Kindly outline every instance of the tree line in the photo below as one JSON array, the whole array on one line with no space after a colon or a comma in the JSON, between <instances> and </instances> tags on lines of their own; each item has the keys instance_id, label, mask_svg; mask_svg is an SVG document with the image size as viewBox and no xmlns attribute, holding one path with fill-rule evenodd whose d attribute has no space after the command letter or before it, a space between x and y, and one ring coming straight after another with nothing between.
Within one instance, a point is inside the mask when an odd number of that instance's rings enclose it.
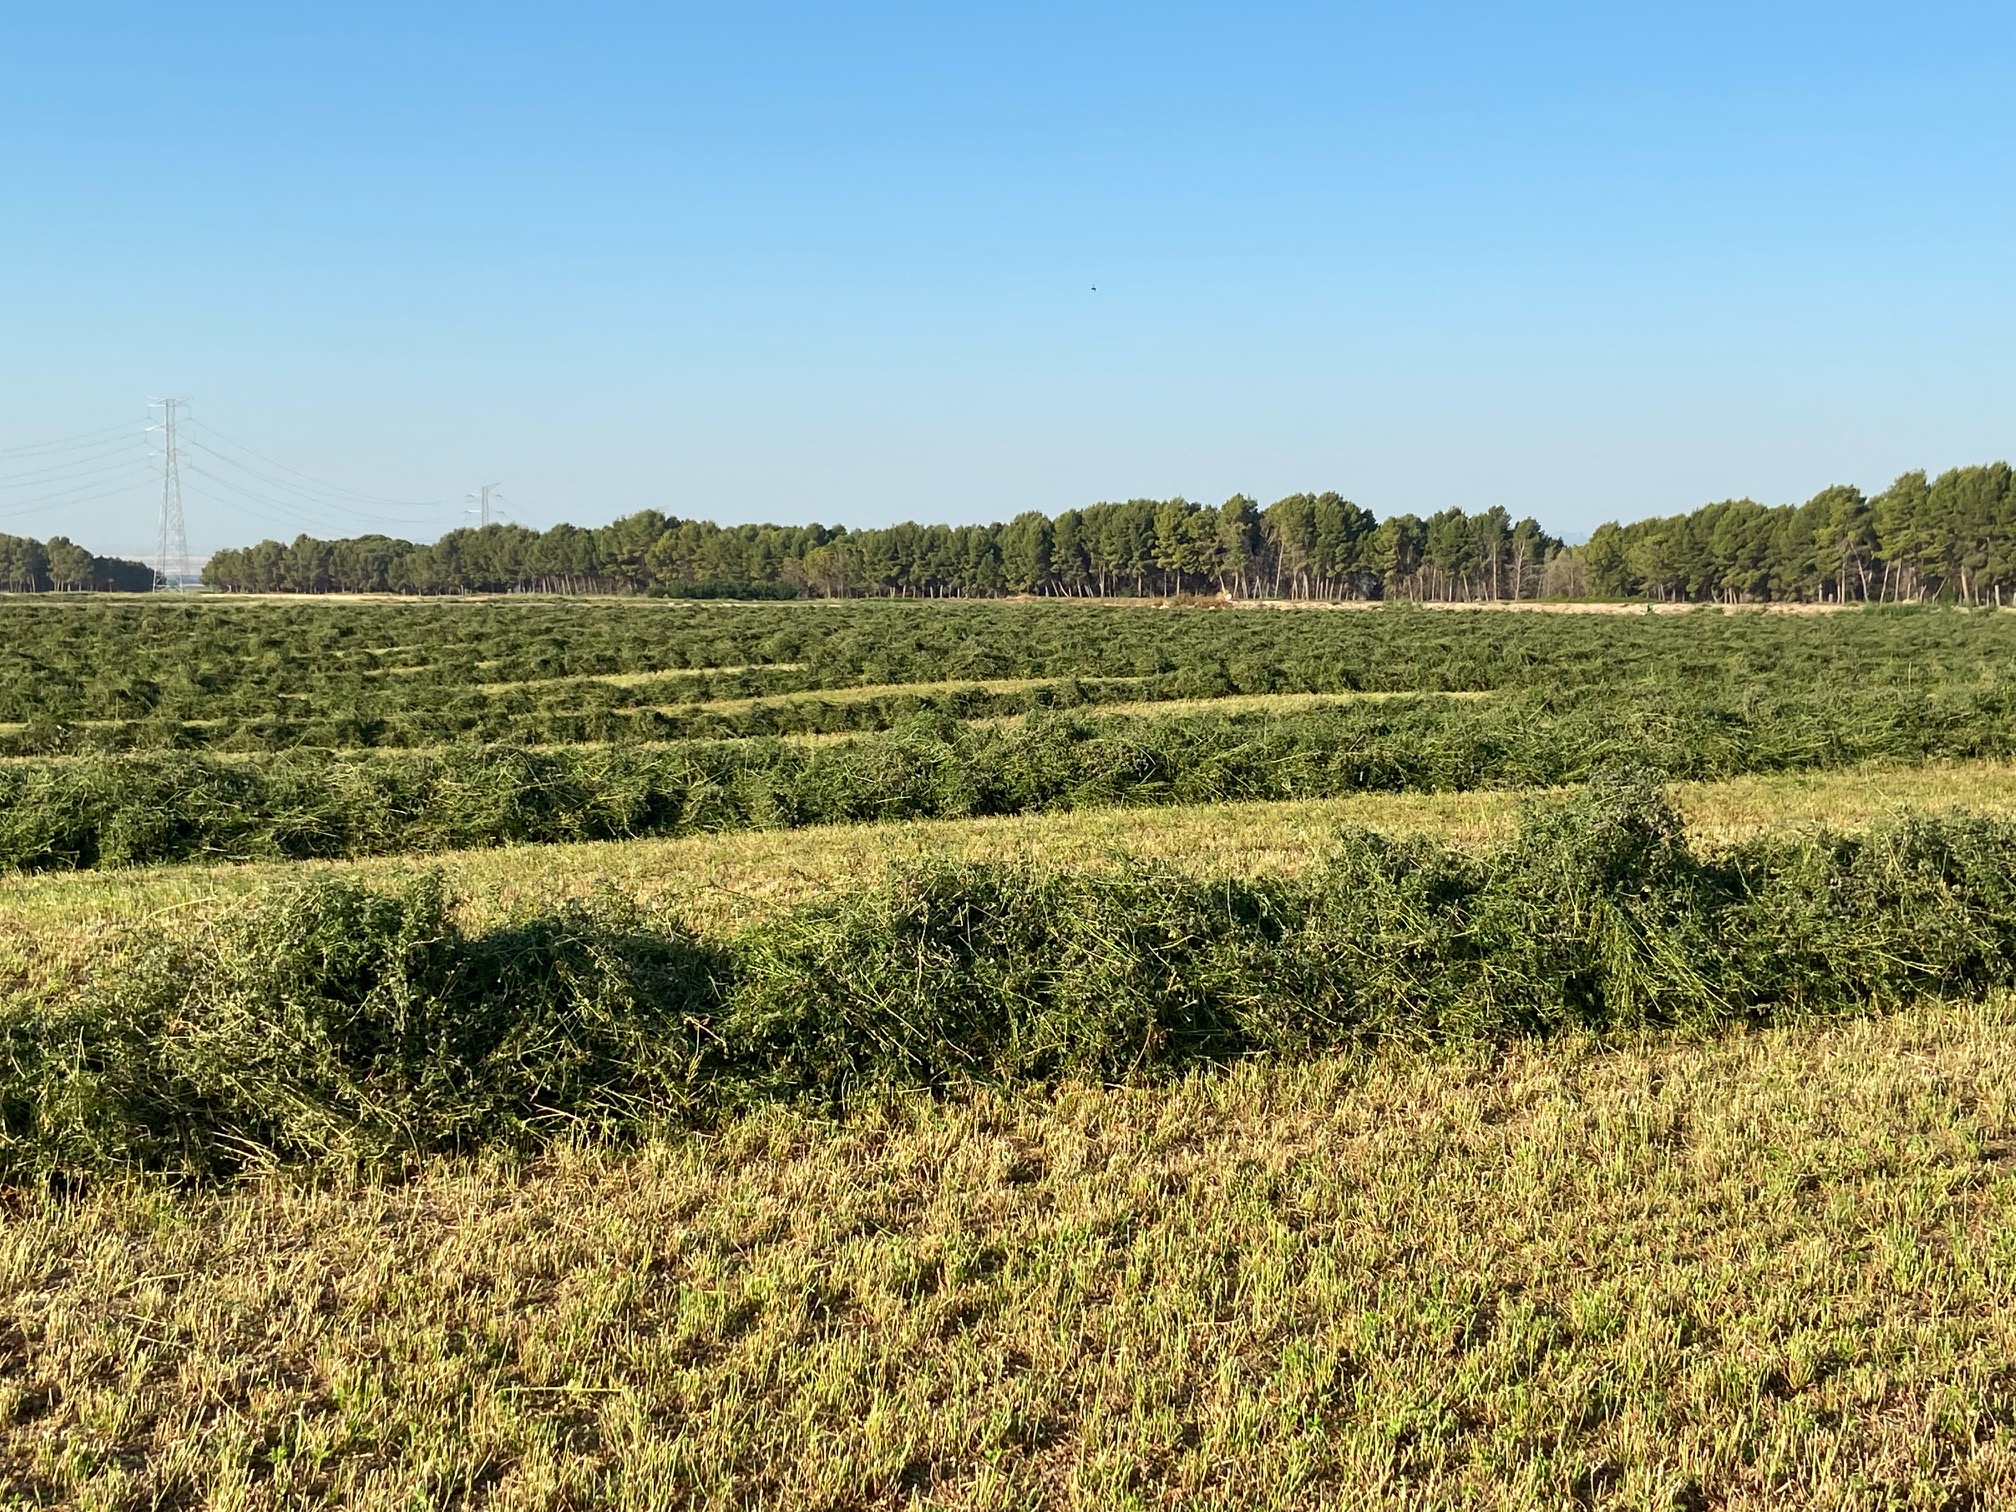
<instances>
[{"instance_id":1,"label":"tree line","mask_svg":"<svg viewBox=\"0 0 2016 1512\"><path fill-rule=\"evenodd\" d=\"M2016 485L2006 462L1928 474L1910 471L1872 498L1850 484L1827 488L1802 504L1767 506L1746 498L1709 504L1690 513L1598 527L1586 545L1571 546L1500 507L1378 517L1335 492L1291 494L1264 508L1242 494L1210 507L1180 498L1101 503L1051 516L1029 510L1002 524L846 527L719 524L646 510L593 529L563 523L541 533L513 523L455 530L429 545L383 536L265 542L213 555L203 572L205 586L232 592L651 593L704 597L1082 597L1204 595L1250 598L1482 601L1552 598L1649 599L1672 602L1994 602L2016 596ZM152 586L146 567L93 556L60 537L45 544L0 535L0 587L30 591Z\"/></svg>"},{"instance_id":2,"label":"tree line","mask_svg":"<svg viewBox=\"0 0 2016 1512\"><path fill-rule=\"evenodd\" d=\"M748 596L765 593L830 597L1155 596L1210 594L1247 598L1485 601L1542 597L1724 602L1954 600L1978 604L2016 595L2016 492L2007 463L1951 469L1935 479L1911 471L1872 499L1851 484L1827 488L1801 505L1765 506L1747 498L1709 504L1692 513L1600 527L1585 546L1568 547L1529 518L1514 521L1502 507L1380 518L1335 492L1292 494L1262 509L1244 495L1207 507L1180 498L1103 503L1050 516L1032 510L994 525L901 525L880 529L718 524L643 511L594 530L564 524L542 533L509 523L456 531L427 546L375 535L350 540L269 542L212 557L204 581L223 590L277 592L645 592Z\"/></svg>"},{"instance_id":3,"label":"tree line","mask_svg":"<svg viewBox=\"0 0 2016 1512\"><path fill-rule=\"evenodd\" d=\"M1513 520L1501 506L1470 514L1454 507L1427 517L1405 514L1382 520L1334 492L1289 495L1264 509L1242 495L1208 507L1181 498L1097 504L1051 516L1030 510L1003 524L951 526L908 523L879 529L714 524L644 511L592 530L564 524L542 533L509 523L454 531L429 546L378 536L326 541L305 537L215 554L204 571L205 584L233 592L646 592L749 595L769 591L819 597L975 598L1017 594L1068 597L1207 595L1348 599L1395 597L1477 600L1533 597L1545 590L1545 565L1562 544L1531 519Z\"/></svg>"},{"instance_id":4,"label":"tree line","mask_svg":"<svg viewBox=\"0 0 2016 1512\"><path fill-rule=\"evenodd\" d=\"M1913 602L1942 599L1979 605L2016 597L2016 486L2007 462L1951 469L1931 480L1923 470L1906 473L1873 499L1849 485L1828 488L1801 505L1768 508L1748 499L1719 502L1684 515L1599 527L1563 574L1565 590L1599 597L1733 603L1768 601Z\"/></svg>"},{"instance_id":5,"label":"tree line","mask_svg":"<svg viewBox=\"0 0 2016 1512\"><path fill-rule=\"evenodd\" d=\"M99 557L61 535L45 541L0 533L0 590L15 592L146 591L155 585L154 571L144 564L118 558Z\"/></svg>"}]
</instances>

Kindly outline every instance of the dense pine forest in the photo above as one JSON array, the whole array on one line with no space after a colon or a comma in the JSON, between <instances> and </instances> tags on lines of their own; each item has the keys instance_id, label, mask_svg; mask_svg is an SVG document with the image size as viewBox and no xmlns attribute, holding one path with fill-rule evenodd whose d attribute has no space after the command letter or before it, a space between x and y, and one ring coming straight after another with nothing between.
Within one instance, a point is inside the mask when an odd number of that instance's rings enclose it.
<instances>
[{"instance_id":1,"label":"dense pine forest","mask_svg":"<svg viewBox=\"0 0 2016 1512\"><path fill-rule=\"evenodd\" d=\"M1097 504L1051 516L1030 510L1001 525L901 525L885 528L716 524L647 510L592 529L562 523L542 533L511 523L452 531L430 546L380 535L328 540L305 536L216 553L202 574L207 587L230 592L641 593L691 597L1165 597L1179 594L1326 600L1650 599L1671 602L2000 602L2016 594L2016 489L2008 463L1906 474L1872 498L1850 484L1827 488L1801 505L1766 506L1747 499L1714 502L1688 514L1600 526L1585 545L1567 546L1530 518L1514 521L1503 508L1379 517L1334 492L1289 495L1264 508L1242 495L1209 507L1180 498ZM68 541L0 536L0 590L146 589L153 581L147 567L94 556Z\"/></svg>"},{"instance_id":2,"label":"dense pine forest","mask_svg":"<svg viewBox=\"0 0 2016 1512\"><path fill-rule=\"evenodd\" d=\"M146 591L154 585L154 573L147 565L117 558L100 557L60 535L46 541L0 533L0 591L32 592L109 591Z\"/></svg>"},{"instance_id":3,"label":"dense pine forest","mask_svg":"<svg viewBox=\"0 0 2016 1512\"><path fill-rule=\"evenodd\" d=\"M1050 517L1032 510L1000 525L905 525L873 530L763 525L726 526L644 512L593 530L563 524L541 534L513 524L452 532L430 547L382 537L266 543L212 557L205 579L212 587L242 591L607 591L713 595L975 597L1014 594L1084 597L1209 594L1245 597L1483 601L1536 598L1643 598L1721 602L1999 600L2016 587L2016 498L2008 465L1908 473L1872 499L1853 486L1830 487L1803 504L1767 507L1747 499L1710 504L1690 514L1601 527L1584 547L1566 547L1531 518L1514 521L1502 508L1380 518L1334 492L1293 494L1264 508L1242 495L1211 508L1180 499L1102 503Z\"/></svg>"}]
</instances>

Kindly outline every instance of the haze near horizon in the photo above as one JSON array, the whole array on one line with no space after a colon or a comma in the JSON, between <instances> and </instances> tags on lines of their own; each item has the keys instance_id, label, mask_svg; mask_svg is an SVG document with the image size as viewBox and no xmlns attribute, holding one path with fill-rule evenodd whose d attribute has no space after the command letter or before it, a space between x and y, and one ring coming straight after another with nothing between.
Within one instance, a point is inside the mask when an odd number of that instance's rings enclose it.
<instances>
[{"instance_id":1,"label":"haze near horizon","mask_svg":"<svg viewBox=\"0 0 2016 1512\"><path fill-rule=\"evenodd\" d=\"M0 22L7 362L0 374L0 531L70 535L102 552L145 552L159 491L138 436L150 395L189 395L200 440L320 480L310 498L215 464L184 479L192 549L297 533L433 535L467 521L464 493L499 479L512 519L593 524L644 507L726 521L982 521L1127 497L1340 490L1381 514L1500 504L1562 533L1744 494L1769 502L2007 454L2016 377L2016 159L2004 105L2016 15L2003 6L1707 6L1661 16L1563 4L1515 14L1484 6L1029 7L983 15L907 6L675 8L362 4L301 17L247 5L49 7ZM20 451L58 438L104 436L70 452Z\"/></svg>"}]
</instances>

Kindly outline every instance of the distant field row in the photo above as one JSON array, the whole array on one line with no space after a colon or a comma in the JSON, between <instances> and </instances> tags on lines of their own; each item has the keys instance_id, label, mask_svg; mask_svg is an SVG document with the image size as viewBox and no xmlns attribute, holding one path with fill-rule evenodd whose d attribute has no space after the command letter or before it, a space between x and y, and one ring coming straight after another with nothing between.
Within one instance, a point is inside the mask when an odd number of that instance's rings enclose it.
<instances>
[{"instance_id":1,"label":"distant field row","mask_svg":"<svg viewBox=\"0 0 2016 1512\"><path fill-rule=\"evenodd\" d=\"M1672 780L1713 780L1742 774L2016 757L2016 690L1950 690L1930 694L1882 685L1835 691L1778 686L1727 692L1593 688L1499 693L1469 701L1442 694L1331 699L1242 710L1216 699L1171 713L1159 703L1137 715L1066 709L1011 723L977 718L1005 712L978 692L960 715L940 707L831 742L705 740L528 746L467 744L343 755L313 748L224 760L194 752L154 752L0 765L0 866L34 871L125 866L206 859L251 861L421 854L492 844L557 843L865 822L1411 792L1533 787L1578 782L1605 768L1640 767Z\"/></svg>"},{"instance_id":2,"label":"distant field row","mask_svg":"<svg viewBox=\"0 0 2016 1512\"><path fill-rule=\"evenodd\" d=\"M1479 700L1485 693L1414 694L1389 692L1234 694L1213 698L1127 699L1128 685L1091 690L1071 686L1069 702L1055 701L1068 685L1033 679L999 679L984 682L867 686L769 698L712 699L671 706L641 706L635 714L660 716L706 733L652 739L625 732L620 743L632 746L664 746L682 739L748 739L770 737L799 741L828 741L883 728L921 712L938 712L970 724L1011 725L1038 711L1065 708L1114 717L1155 717L1205 713L1240 715L1289 713L1383 699L1430 697ZM77 760L116 751L200 748L225 759L254 760L270 752L271 743L237 747L215 745L216 733L230 721L187 721L170 729L153 722L85 721L78 729L106 736L101 746L88 737L57 755L0 754L0 763ZM299 737L319 732L297 726L290 732L296 745L356 754L438 749L454 742L398 741L354 745L326 744ZM533 740L530 749L555 750L577 745L610 743L606 730L595 740ZM257 738L270 743L285 726L271 720ZM860 717L846 711L879 701L890 706ZM0 747L28 726L0 726ZM347 732L337 726L326 732L340 738Z\"/></svg>"},{"instance_id":3,"label":"distant field row","mask_svg":"<svg viewBox=\"0 0 2016 1512\"><path fill-rule=\"evenodd\" d=\"M1557 698L1606 692L1625 702L1740 703L1743 699L1997 694L2016 685L2016 617L1892 609L1810 618L1718 613L1567 618L1393 609L1361 614L1263 615L1073 603L851 603L832 606L502 603L490 606L206 602L163 604L116 602L91 605L0 603L0 759L186 749L232 754L314 750L419 750L482 743L549 748L773 736L812 737L886 729L919 715L997 722L1047 709L1199 709L1225 700L1454 692Z\"/></svg>"},{"instance_id":4,"label":"distant field row","mask_svg":"<svg viewBox=\"0 0 2016 1512\"><path fill-rule=\"evenodd\" d=\"M1977 683L2016 666L2016 618L1894 608L1811 618L1707 613L1570 617L1468 611L1266 615L1063 603L852 603L816 608L788 605L675 605L653 602L434 605L127 601L54 603L0 600L0 722L253 718L299 702L298 713L381 719L454 701L468 705L593 693L614 708L628 690L662 680L697 698L751 696L827 688L1024 679L1189 678L1191 697L1225 693L1464 690L1656 681L1727 686L1773 678Z\"/></svg>"}]
</instances>

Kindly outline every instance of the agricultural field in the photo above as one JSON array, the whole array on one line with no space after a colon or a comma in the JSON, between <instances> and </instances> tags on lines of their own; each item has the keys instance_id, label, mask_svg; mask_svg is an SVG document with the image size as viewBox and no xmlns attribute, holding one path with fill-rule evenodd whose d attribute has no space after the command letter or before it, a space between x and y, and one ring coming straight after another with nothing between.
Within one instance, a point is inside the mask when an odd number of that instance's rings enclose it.
<instances>
[{"instance_id":1,"label":"agricultural field","mask_svg":"<svg viewBox=\"0 0 2016 1512\"><path fill-rule=\"evenodd\" d=\"M1600 768L1632 765L1691 780L1891 762L1999 758L2012 754L2011 627L1993 613L1893 610L1800 619L1706 610L1681 616L1549 617L1395 609L1368 613L1177 610L1080 604L385 603L174 604L0 604L0 849L0 867L41 870L212 859L316 859L874 821L1574 784Z\"/></svg>"},{"instance_id":2,"label":"agricultural field","mask_svg":"<svg viewBox=\"0 0 2016 1512\"><path fill-rule=\"evenodd\" d=\"M223 601L0 602L0 1500L25 1506L946 1507L1991 1507L2016 1489L2016 615L1932 608L1566 616L1409 608L1292 612L1060 602Z\"/></svg>"}]
</instances>

